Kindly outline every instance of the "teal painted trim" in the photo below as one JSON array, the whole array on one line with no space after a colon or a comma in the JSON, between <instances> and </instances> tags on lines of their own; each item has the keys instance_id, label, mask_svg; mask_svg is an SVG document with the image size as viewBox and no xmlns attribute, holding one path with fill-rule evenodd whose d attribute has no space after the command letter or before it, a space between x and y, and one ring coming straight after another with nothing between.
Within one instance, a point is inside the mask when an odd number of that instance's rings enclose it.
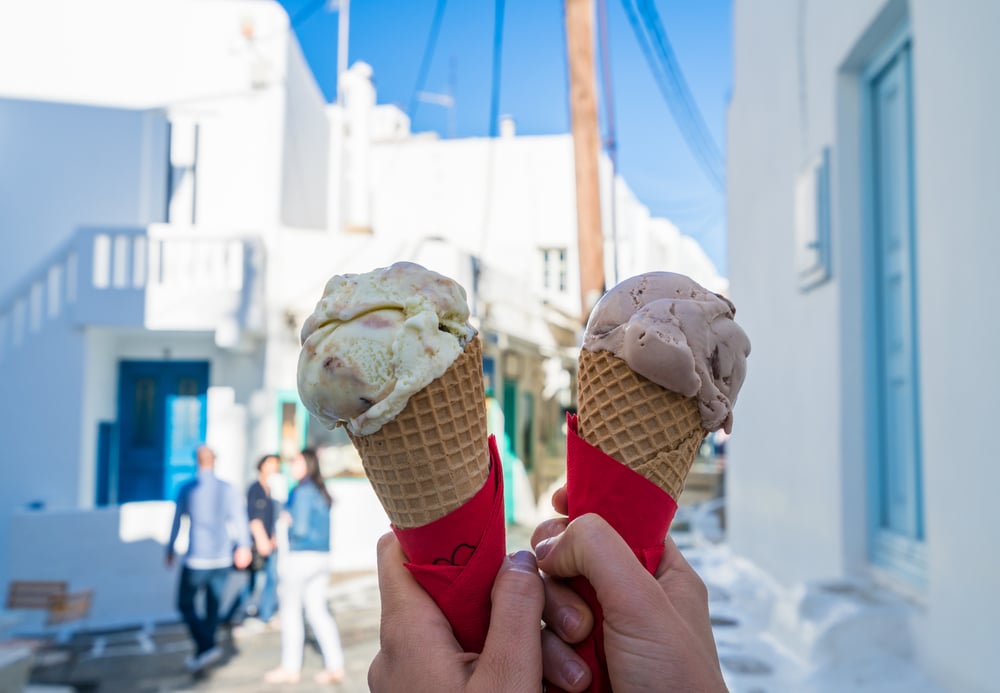
<instances>
[{"instance_id":1,"label":"teal painted trim","mask_svg":"<svg viewBox=\"0 0 1000 693\"><path fill-rule=\"evenodd\" d=\"M866 553L869 563L877 563L876 539L880 524L880 491L882 484L879 461L881 453L880 375L878 371L880 345L878 341L880 313L877 300L877 258L876 229L874 109L870 85L876 73L872 66L858 76L859 101L859 127L860 163L859 178L862 226L861 233L861 259L863 350L864 399L863 403L865 427L864 436L865 463ZM885 65L883 60L875 60L873 64Z\"/></svg>"},{"instance_id":2,"label":"teal painted trim","mask_svg":"<svg viewBox=\"0 0 1000 693\"><path fill-rule=\"evenodd\" d=\"M896 56L903 49L905 44L912 44L912 33L909 21L904 21L896 29L889 33L881 49L872 56L865 66L861 76L867 90L867 85L875 79Z\"/></svg>"},{"instance_id":3,"label":"teal painted trim","mask_svg":"<svg viewBox=\"0 0 1000 693\"><path fill-rule=\"evenodd\" d=\"M915 132L915 117L912 64L913 60L912 40L905 41L905 61L904 72L909 98L907 144L909 166L907 183L909 198L909 269L912 278L911 283L910 317L912 353L913 416L916 427L914 434L915 481L918 527L918 539L922 542L926 540L924 506L922 422L920 367L921 358L919 320L919 290L917 254L917 231L916 188L917 162L914 142ZM926 568L926 555L922 562Z\"/></svg>"},{"instance_id":4,"label":"teal painted trim","mask_svg":"<svg viewBox=\"0 0 1000 693\"><path fill-rule=\"evenodd\" d=\"M297 434L297 448L301 451L306 445L308 420L308 413L300 398L297 390L287 389L277 390L276 397L276 413L277 439L280 445L282 438L282 433L281 429L284 404L291 403L295 404L295 423Z\"/></svg>"},{"instance_id":5,"label":"teal painted trim","mask_svg":"<svg viewBox=\"0 0 1000 693\"><path fill-rule=\"evenodd\" d=\"M515 379L503 378L502 383L502 409L504 417L504 433L510 441L511 447L516 454L520 454L517 436L517 418L519 405L518 400L518 383Z\"/></svg>"},{"instance_id":6,"label":"teal painted trim","mask_svg":"<svg viewBox=\"0 0 1000 693\"><path fill-rule=\"evenodd\" d=\"M873 57L860 76L860 128L861 164L860 178L863 221L862 265L863 297L864 359L866 451L868 557L872 564L886 570L913 586L923 590L927 583L927 549L925 544L922 439L920 421L919 345L916 246L915 170L914 123L912 82L912 40L908 21L890 35L882 49ZM908 304L910 327L907 337L912 347L911 377L913 390L912 403L915 426L913 437L914 488L917 524L916 541L883 529L881 497L884 484L882 461L886 444L881 409L884 396L879 368L882 356L879 341L882 319L879 297L879 233L875 147L876 112L872 92L873 83L896 58L904 60L906 87L909 99L907 145L908 228L909 246L908 268L911 288Z\"/></svg>"}]
</instances>

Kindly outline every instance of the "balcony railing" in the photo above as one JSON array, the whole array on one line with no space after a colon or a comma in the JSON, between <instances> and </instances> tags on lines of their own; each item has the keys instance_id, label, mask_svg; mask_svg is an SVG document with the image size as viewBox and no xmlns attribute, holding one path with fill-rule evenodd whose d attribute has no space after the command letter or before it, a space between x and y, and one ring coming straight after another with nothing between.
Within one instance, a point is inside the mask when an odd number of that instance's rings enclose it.
<instances>
[{"instance_id":1,"label":"balcony railing","mask_svg":"<svg viewBox=\"0 0 1000 693\"><path fill-rule=\"evenodd\" d=\"M180 231L164 224L135 229L81 229L22 280L0 305L0 357L23 346L51 323L68 321L77 326L103 326L136 327L156 330L213 331L220 346L234 346L244 334L261 332L263 325L264 248L259 239L247 236L208 234L195 229Z\"/></svg>"}]
</instances>

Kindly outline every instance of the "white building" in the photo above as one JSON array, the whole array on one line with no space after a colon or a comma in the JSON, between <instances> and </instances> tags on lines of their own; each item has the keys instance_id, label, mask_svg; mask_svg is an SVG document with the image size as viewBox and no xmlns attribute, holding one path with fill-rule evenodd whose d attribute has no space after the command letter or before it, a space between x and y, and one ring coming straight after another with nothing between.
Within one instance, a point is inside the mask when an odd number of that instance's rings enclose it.
<instances>
[{"instance_id":1,"label":"white building","mask_svg":"<svg viewBox=\"0 0 1000 693\"><path fill-rule=\"evenodd\" d=\"M407 258L457 278L469 291L486 347L485 371L507 416L505 429L518 456L550 474L564 455L559 427L570 399L579 325L572 150L569 135L523 138L481 139L445 141L410 133L408 120L397 107L377 105L369 67L360 63L343 76L344 106L325 105L278 3L243 0L56 0L0 5L0 63L19 68L0 71L0 376L7 393L0 403L5 445L5 482L0 489L0 585L11 579L69 579L72 587L97 590L90 626L172 617L174 578L161 563L175 488L193 472L192 449L203 439L219 451L219 474L242 486L258 454L331 440L324 428L311 426L294 390L299 330L331 273L366 270ZM656 267L686 271L714 288L725 288L701 249L664 220L653 219L621 182L618 187L622 275ZM373 566L375 537L388 526L366 483L340 480L338 513L375 517L370 524L337 522L340 567Z\"/></svg>"},{"instance_id":2,"label":"white building","mask_svg":"<svg viewBox=\"0 0 1000 693\"><path fill-rule=\"evenodd\" d=\"M912 657L948 691L996 691L996 653L1000 635L1000 566L992 511L1000 476L990 432L1000 382L1000 333L991 314L1000 297L994 275L1000 251L998 198L1000 149L994 123L1000 97L993 87L1000 64L995 44L1000 4L987 0L947 3L928 0L822 0L793 3L737 1L734 7L734 90L729 115L729 205L732 297L753 344L750 375L738 404L728 483L731 545L790 588L796 585L854 585L877 598L900 597L905 606L893 637L870 636L871 646ZM810 636L802 630L785 635L792 647Z\"/></svg>"}]
</instances>

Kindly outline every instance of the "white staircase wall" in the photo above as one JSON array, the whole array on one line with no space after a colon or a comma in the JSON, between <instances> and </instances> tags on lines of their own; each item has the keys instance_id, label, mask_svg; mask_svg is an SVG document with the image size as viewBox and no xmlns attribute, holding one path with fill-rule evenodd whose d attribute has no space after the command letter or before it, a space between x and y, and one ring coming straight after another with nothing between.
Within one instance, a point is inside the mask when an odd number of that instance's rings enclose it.
<instances>
[{"instance_id":1,"label":"white staircase wall","mask_svg":"<svg viewBox=\"0 0 1000 693\"><path fill-rule=\"evenodd\" d=\"M167 160L167 129L165 113L156 111L132 111L85 106L0 99L0 238L4 240L0 261L0 296L6 295L23 276L24 271L38 265L81 224L104 226L142 226L165 219Z\"/></svg>"}]
</instances>

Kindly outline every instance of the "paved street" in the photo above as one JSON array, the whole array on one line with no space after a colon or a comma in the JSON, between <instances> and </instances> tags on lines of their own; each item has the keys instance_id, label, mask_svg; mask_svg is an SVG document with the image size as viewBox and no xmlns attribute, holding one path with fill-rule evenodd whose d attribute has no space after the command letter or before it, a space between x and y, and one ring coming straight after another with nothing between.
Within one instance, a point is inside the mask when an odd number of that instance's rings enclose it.
<instances>
[{"instance_id":1,"label":"paved street","mask_svg":"<svg viewBox=\"0 0 1000 693\"><path fill-rule=\"evenodd\" d=\"M314 684L311 677L323 667L316 646L307 647L301 684L283 686L263 683L264 673L277 666L280 655L280 631L268 631L252 635L236 636L238 652L226 664L215 669L204 679L197 681L179 681L172 687L162 687L156 690L241 692L262 691L284 691L306 693L331 690L331 686ZM345 652L347 679L337 690L349 693L368 691L367 680L368 667L378 648L379 603L376 576L369 574L334 584L331 590L331 605L340 629Z\"/></svg>"},{"instance_id":2,"label":"paved street","mask_svg":"<svg viewBox=\"0 0 1000 693\"><path fill-rule=\"evenodd\" d=\"M844 583L816 585L785 591L765 574L720 543L719 502L682 507L672 530L678 545L707 584L713 628L727 684L733 693L783 693L790 690L808 693L942 693L924 675L914 661L885 646L906 634L906 612L892 596L863 586ZM134 633L107 636L105 645L83 642L74 662L58 661L35 672L37 683L70 681L81 691L97 693L164 693L180 691L313 693L334 690L352 693L367 691L367 670L378 648L379 600L376 575L372 571L333 574L328 597L340 628L345 651L347 680L339 686L316 685L311 678L322 666L316 646L307 647L302 684L275 686L263 682L264 673L278 665L280 654L280 631L238 632L223 644L230 656L203 676L193 677L184 670L184 660L192 651L187 635L180 624L162 624L144 641ZM514 526L508 533L508 550L528 548L529 529ZM790 652L773 637L784 633L786 642L807 644L812 651ZM840 641L844 633L851 633L849 640Z\"/></svg>"},{"instance_id":3,"label":"paved street","mask_svg":"<svg viewBox=\"0 0 1000 693\"><path fill-rule=\"evenodd\" d=\"M346 693L367 692L367 670L378 648L379 600L376 575L373 571L350 575L336 574L331 579L330 603L340 629L346 660L346 681L337 687L315 684L311 677L322 668L320 655L313 642L306 649L302 683L292 685L276 685L263 682L264 673L279 665L281 631L270 630L254 633L237 633L223 645L229 654L225 660L202 676L194 677L185 670L184 661L191 653L191 645L181 624L162 625L157 628L144 648L142 641L132 634L108 637L108 644L101 652L90 643L80 651L72 665L56 658L52 666L36 669L35 680L41 683L67 682L67 677L79 690L97 693L162 693L182 691L301 693L336 690ZM508 549L514 551L528 546L529 530L513 526L508 536Z\"/></svg>"}]
</instances>

